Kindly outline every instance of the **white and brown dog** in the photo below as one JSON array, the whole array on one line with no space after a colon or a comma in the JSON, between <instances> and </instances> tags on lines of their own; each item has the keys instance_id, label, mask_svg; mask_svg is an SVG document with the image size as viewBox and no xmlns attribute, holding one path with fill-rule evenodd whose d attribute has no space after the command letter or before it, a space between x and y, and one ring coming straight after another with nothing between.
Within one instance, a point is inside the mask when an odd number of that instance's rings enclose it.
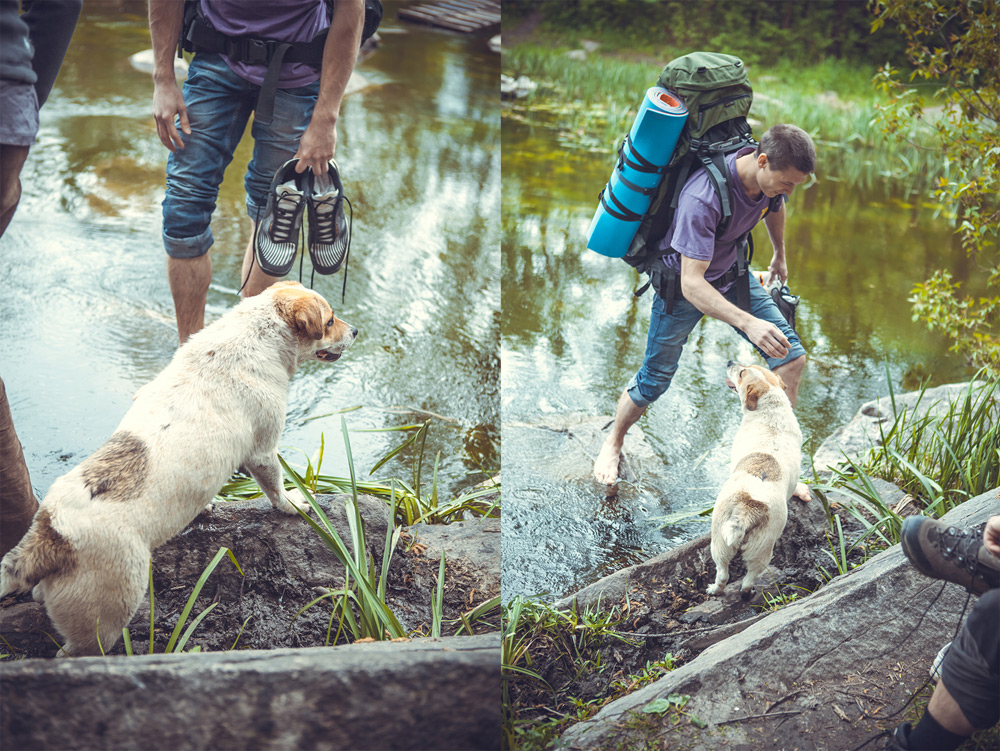
<instances>
[{"instance_id":1,"label":"white and brown dog","mask_svg":"<svg viewBox=\"0 0 1000 751\"><path fill-rule=\"evenodd\" d=\"M743 408L743 417L731 451L730 476L720 490L712 515L711 538L711 554L717 569L715 582L706 589L709 595L721 594L729 579L729 564L740 551L748 569L740 587L745 596L749 596L759 575L764 572L772 557L774 547L787 522L787 502L793 495L804 501L810 500L808 489L799 482L802 436L781 378L770 370L757 366L745 366L729 361L725 383L739 393Z\"/></svg>"},{"instance_id":2,"label":"white and brown dog","mask_svg":"<svg viewBox=\"0 0 1000 751\"><path fill-rule=\"evenodd\" d=\"M24 538L0 562L0 596L32 589L36 600L44 601L50 619L66 641L64 651L70 655L99 654L98 627L105 651L116 643L145 595L150 552L181 531L201 512L238 466L248 470L276 509L289 515L310 507L299 491L285 491L275 447L284 428L288 387L297 368L307 360L335 361L355 341L357 330L337 317L320 295L294 282L282 282L243 302L189 339L155 380L142 387L114 434L95 453L53 483Z\"/></svg>"}]
</instances>

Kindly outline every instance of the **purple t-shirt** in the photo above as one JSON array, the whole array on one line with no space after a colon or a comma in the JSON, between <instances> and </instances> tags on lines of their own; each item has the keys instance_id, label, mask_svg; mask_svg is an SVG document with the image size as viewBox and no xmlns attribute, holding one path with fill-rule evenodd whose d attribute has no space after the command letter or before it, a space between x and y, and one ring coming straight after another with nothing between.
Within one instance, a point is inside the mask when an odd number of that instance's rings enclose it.
<instances>
[{"instance_id":1,"label":"purple t-shirt","mask_svg":"<svg viewBox=\"0 0 1000 751\"><path fill-rule=\"evenodd\" d=\"M742 149L725 157L730 173L734 206L731 222L725 234L716 239L716 228L722 217L721 202L706 170L702 168L693 173L682 188L673 222L660 245L660 251L666 253L669 247L688 257L698 260L711 260L705 275L706 280L712 281L720 277L735 263L737 255L737 240L758 223L770 200L763 192L756 201L749 198L736 170L736 159L755 150L751 147ZM673 253L665 257L667 266L680 273L680 259Z\"/></svg>"},{"instance_id":2,"label":"purple t-shirt","mask_svg":"<svg viewBox=\"0 0 1000 751\"><path fill-rule=\"evenodd\" d=\"M316 34L329 26L325 0L201 0L202 14L216 30L229 36L247 36L263 39L289 42L310 41ZM303 63L283 63L278 83L278 88L292 88L309 84L319 79L321 68ZM267 69L265 65L252 65L233 61L223 54L224 60L233 72L255 85L261 85Z\"/></svg>"}]
</instances>

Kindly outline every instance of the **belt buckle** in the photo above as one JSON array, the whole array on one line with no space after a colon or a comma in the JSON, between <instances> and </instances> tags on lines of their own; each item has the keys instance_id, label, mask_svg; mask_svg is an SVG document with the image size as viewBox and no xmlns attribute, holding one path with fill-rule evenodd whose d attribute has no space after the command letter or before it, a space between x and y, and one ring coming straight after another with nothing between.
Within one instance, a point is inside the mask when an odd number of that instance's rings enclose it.
<instances>
[{"instance_id":1,"label":"belt buckle","mask_svg":"<svg viewBox=\"0 0 1000 751\"><path fill-rule=\"evenodd\" d=\"M243 41L243 62L248 64L263 65L267 65L270 59L273 48L273 43L257 39L245 38Z\"/></svg>"}]
</instances>

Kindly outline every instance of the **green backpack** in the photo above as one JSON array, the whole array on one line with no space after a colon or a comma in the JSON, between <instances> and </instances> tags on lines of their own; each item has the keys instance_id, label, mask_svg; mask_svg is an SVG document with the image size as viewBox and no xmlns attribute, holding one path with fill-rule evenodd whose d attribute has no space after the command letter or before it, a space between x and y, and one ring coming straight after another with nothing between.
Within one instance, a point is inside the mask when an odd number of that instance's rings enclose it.
<instances>
[{"instance_id":1,"label":"green backpack","mask_svg":"<svg viewBox=\"0 0 1000 751\"><path fill-rule=\"evenodd\" d=\"M742 148L757 145L747 118L754 97L744 63L737 57L718 53L694 52L671 61L664 68L657 81L657 85L677 94L687 106L688 117L659 187L623 260L651 278L634 294L639 297L652 284L670 309L679 283L660 260L663 254L658 248L672 222L681 190L692 172L704 165L720 198L722 217L716 231L717 236L724 234L732 218L733 197L725 157ZM752 243L748 232L740 241L745 250L738 254L739 274L745 277L752 254ZM775 196L766 211L780 210L782 196ZM746 307L749 307L749 287L746 278L740 281L746 288ZM743 295L741 290L740 299L743 308Z\"/></svg>"}]
</instances>

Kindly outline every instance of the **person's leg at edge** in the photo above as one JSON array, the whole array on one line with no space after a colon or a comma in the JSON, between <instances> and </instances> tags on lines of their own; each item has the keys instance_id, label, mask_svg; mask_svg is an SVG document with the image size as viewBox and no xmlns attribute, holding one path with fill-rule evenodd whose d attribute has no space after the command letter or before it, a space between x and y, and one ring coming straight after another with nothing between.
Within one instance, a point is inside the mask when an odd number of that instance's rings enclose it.
<instances>
[{"instance_id":1,"label":"person's leg at edge","mask_svg":"<svg viewBox=\"0 0 1000 751\"><path fill-rule=\"evenodd\" d=\"M614 483L618 477L625 435L644 413L647 407L666 392L677 369L678 362L689 334L702 317L702 313L684 298L675 299L671 314L667 313L664 301L656 296L653 301L643 364L619 398L613 425L601 448L595 461L593 474L597 481L609 485Z\"/></svg>"},{"instance_id":2,"label":"person's leg at edge","mask_svg":"<svg viewBox=\"0 0 1000 751\"><path fill-rule=\"evenodd\" d=\"M21 186L19 176L28 155L30 147L17 145L1 144L0 149L0 236L2 236L15 213L21 194Z\"/></svg>"},{"instance_id":3,"label":"person's leg at edge","mask_svg":"<svg viewBox=\"0 0 1000 751\"><path fill-rule=\"evenodd\" d=\"M0 378L0 556L4 555L16 545L27 530L39 505L33 491L21 444L17 436L13 423L3 380Z\"/></svg>"},{"instance_id":4,"label":"person's leg at edge","mask_svg":"<svg viewBox=\"0 0 1000 751\"><path fill-rule=\"evenodd\" d=\"M911 729L907 724L896 729L895 738L898 747L917 751L955 749L977 730L994 726L1000 718L1000 597L1000 589L991 589L980 596L957 638L950 645L941 666L941 677L919 722Z\"/></svg>"}]
</instances>

